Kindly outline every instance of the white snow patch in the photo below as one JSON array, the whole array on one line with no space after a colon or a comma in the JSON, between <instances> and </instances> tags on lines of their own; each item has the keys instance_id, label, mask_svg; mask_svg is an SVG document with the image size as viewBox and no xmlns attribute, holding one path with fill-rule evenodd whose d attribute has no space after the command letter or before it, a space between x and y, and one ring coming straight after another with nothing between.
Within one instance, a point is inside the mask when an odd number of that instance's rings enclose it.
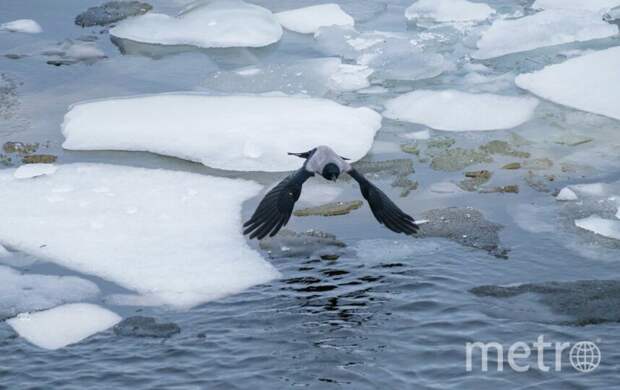
<instances>
[{"instance_id":1,"label":"white snow patch","mask_svg":"<svg viewBox=\"0 0 620 390\"><path fill-rule=\"evenodd\" d=\"M556 200L561 201L573 201L578 199L577 195L574 191L567 187L566 187L562 189L561 190L556 197Z\"/></svg>"},{"instance_id":2,"label":"white snow patch","mask_svg":"<svg viewBox=\"0 0 620 390\"><path fill-rule=\"evenodd\" d=\"M14 316L21 312L47 309L61 304L80 301L96 297L100 292L99 288L92 282L77 277L34 274L23 274L9 267L0 266L0 319Z\"/></svg>"},{"instance_id":3,"label":"white snow patch","mask_svg":"<svg viewBox=\"0 0 620 390\"><path fill-rule=\"evenodd\" d=\"M586 230L590 231L596 234L613 239L620 240L620 221L616 220L605 219L600 217L596 215L591 216L586 218L575 220L575 225L580 228Z\"/></svg>"},{"instance_id":4,"label":"white snow patch","mask_svg":"<svg viewBox=\"0 0 620 390\"><path fill-rule=\"evenodd\" d=\"M354 19L341 9L339 5L330 3L312 6L296 9L281 12L274 14L283 27L289 30L304 34L315 33L322 27L331 26L354 26Z\"/></svg>"},{"instance_id":5,"label":"white snow patch","mask_svg":"<svg viewBox=\"0 0 620 390\"><path fill-rule=\"evenodd\" d=\"M224 1L202 2L185 10L175 17L157 13L149 13L122 21L115 27L110 30L111 35L120 38L146 43L168 45L188 45L206 48L241 47L263 47L277 42L282 37L282 28L273 14L265 8L238 0Z\"/></svg>"},{"instance_id":6,"label":"white snow patch","mask_svg":"<svg viewBox=\"0 0 620 390\"><path fill-rule=\"evenodd\" d=\"M531 50L542 47L557 45L578 41L585 41L609 37L618 34L618 28L602 20L599 14L584 10L559 9L544 11L518 19L497 19L490 28L483 33L477 44L478 50L471 55L475 58L484 59L502 56L507 54Z\"/></svg>"},{"instance_id":7,"label":"white snow patch","mask_svg":"<svg viewBox=\"0 0 620 390\"><path fill-rule=\"evenodd\" d=\"M17 32L35 34L40 33L43 31L41 26L35 21L31 19L20 19L0 24L0 31Z\"/></svg>"},{"instance_id":8,"label":"white snow patch","mask_svg":"<svg viewBox=\"0 0 620 390\"><path fill-rule=\"evenodd\" d=\"M518 86L553 102L582 110L603 115L620 120L620 67L620 46L592 53L565 61L564 63L548 66L537 72L519 75L515 81Z\"/></svg>"},{"instance_id":9,"label":"white snow patch","mask_svg":"<svg viewBox=\"0 0 620 390\"><path fill-rule=\"evenodd\" d=\"M14 177L18 179L27 179L47 175L51 175L55 173L57 169L57 166L53 164L26 164L21 166L14 171Z\"/></svg>"},{"instance_id":10,"label":"white snow patch","mask_svg":"<svg viewBox=\"0 0 620 390\"><path fill-rule=\"evenodd\" d=\"M420 123L435 129L451 131L493 130L513 128L531 119L538 104L538 100L530 97L515 97L490 94L474 94L462 92L455 90L417 90L387 101L385 105L386 109L383 113L384 117L416 123Z\"/></svg>"},{"instance_id":11,"label":"white snow patch","mask_svg":"<svg viewBox=\"0 0 620 390\"><path fill-rule=\"evenodd\" d=\"M486 4L482 3L475 3L465 0L418 0L405 10L405 15L408 20L421 19L431 19L440 22L454 22L477 21L485 20L493 14L495 10Z\"/></svg>"},{"instance_id":12,"label":"white snow patch","mask_svg":"<svg viewBox=\"0 0 620 390\"><path fill-rule=\"evenodd\" d=\"M81 341L88 337L105 330L117 324L122 318L115 313L97 305L83 304L69 304L39 312L21 314L15 318L6 321L19 335L38 347L51 350L55 350Z\"/></svg>"},{"instance_id":13,"label":"white snow patch","mask_svg":"<svg viewBox=\"0 0 620 390\"><path fill-rule=\"evenodd\" d=\"M147 169L99 164L61 165L55 174L34 180L15 180L10 169L0 171L0 203L12 206L0 208L0 242L17 249L82 273L95 275L174 307L189 307L241 291L251 286L269 281L279 276L278 271L248 246L241 232L241 204L258 193L261 187L252 182L172 171ZM53 201L49 199L53 188L73 185L74 191L54 195Z\"/></svg>"},{"instance_id":14,"label":"white snow patch","mask_svg":"<svg viewBox=\"0 0 620 390\"><path fill-rule=\"evenodd\" d=\"M78 104L72 107L65 117L62 130L66 138L63 147L74 150L123 150L148 151L196 161L215 168L233 170L258 171L283 171L297 169L300 165L299 158L288 156L287 152L303 152L322 144L329 145L340 154L348 157L354 161L361 159L372 146L374 135L381 125L381 116L368 108L345 107L330 100L282 96L209 96L194 94L164 94L115 99Z\"/></svg>"},{"instance_id":15,"label":"white snow patch","mask_svg":"<svg viewBox=\"0 0 620 390\"><path fill-rule=\"evenodd\" d=\"M571 9L595 11L604 11L614 7L620 5L620 0L536 0L531 7L534 9Z\"/></svg>"}]
</instances>

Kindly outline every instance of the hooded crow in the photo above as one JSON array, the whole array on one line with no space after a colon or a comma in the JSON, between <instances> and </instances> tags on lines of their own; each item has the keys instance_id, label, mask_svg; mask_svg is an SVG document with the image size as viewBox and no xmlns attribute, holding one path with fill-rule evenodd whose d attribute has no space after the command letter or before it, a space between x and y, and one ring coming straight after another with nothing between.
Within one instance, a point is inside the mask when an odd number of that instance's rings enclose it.
<instances>
[{"instance_id":1,"label":"hooded crow","mask_svg":"<svg viewBox=\"0 0 620 390\"><path fill-rule=\"evenodd\" d=\"M302 167L284 179L266 194L249 220L244 223L244 234L250 234L250 239L256 238L261 239L267 236L274 236L281 228L287 224L292 214L295 202L299 199L303 183L309 178L317 174L322 175L326 180L336 181L341 173L345 172L358 182L362 195L367 201L375 218L389 229L397 233L403 233L409 235L416 233L419 228L412 217L402 211L381 190L366 179L362 174L358 172L348 163L346 158L340 156L327 146L319 146L309 151L302 153L288 153L306 159Z\"/></svg>"}]
</instances>

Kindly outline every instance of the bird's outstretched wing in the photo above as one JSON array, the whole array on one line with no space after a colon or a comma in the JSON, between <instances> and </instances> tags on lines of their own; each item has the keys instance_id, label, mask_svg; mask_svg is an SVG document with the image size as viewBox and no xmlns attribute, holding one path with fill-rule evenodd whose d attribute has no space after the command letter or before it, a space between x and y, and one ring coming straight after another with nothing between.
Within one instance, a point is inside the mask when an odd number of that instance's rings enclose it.
<instances>
[{"instance_id":1,"label":"bird's outstretched wing","mask_svg":"<svg viewBox=\"0 0 620 390\"><path fill-rule=\"evenodd\" d=\"M273 236L279 231L282 226L286 225L292 213L295 203L299 198L302 188L303 183L314 174L303 167L287 177L267 193L260 203L252 216L248 221L244 223L244 234L250 234L250 239L256 238L261 239L268 235Z\"/></svg>"},{"instance_id":2,"label":"bird's outstretched wing","mask_svg":"<svg viewBox=\"0 0 620 390\"><path fill-rule=\"evenodd\" d=\"M403 233L409 235L416 233L419 228L414 219L400 209L391 201L387 195L369 181L360 173L353 168L347 173L358 182L363 196L368 202L373 214L378 221L389 229L397 233Z\"/></svg>"}]
</instances>

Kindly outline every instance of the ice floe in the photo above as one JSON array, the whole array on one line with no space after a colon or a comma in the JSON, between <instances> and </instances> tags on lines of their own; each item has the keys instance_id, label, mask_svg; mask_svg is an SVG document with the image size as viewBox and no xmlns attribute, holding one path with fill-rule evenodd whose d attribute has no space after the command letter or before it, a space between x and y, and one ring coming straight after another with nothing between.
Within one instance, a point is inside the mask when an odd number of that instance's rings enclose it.
<instances>
[{"instance_id":1,"label":"ice floe","mask_svg":"<svg viewBox=\"0 0 620 390\"><path fill-rule=\"evenodd\" d=\"M12 206L0 209L0 242L16 249L82 273L96 275L163 304L179 307L189 307L241 291L251 286L269 281L280 274L256 252L248 247L241 233L241 203L259 192L260 186L252 182L180 172L98 164L60 165L55 175L26 180L14 179L12 169L0 170L0 202Z\"/></svg>"},{"instance_id":2,"label":"ice floe","mask_svg":"<svg viewBox=\"0 0 620 390\"><path fill-rule=\"evenodd\" d=\"M15 316L20 313L30 311L44 310L61 304L82 301L96 297L101 292L94 283L77 277L35 274L24 274L6 266L0 266L0 320Z\"/></svg>"},{"instance_id":3,"label":"ice floe","mask_svg":"<svg viewBox=\"0 0 620 390\"><path fill-rule=\"evenodd\" d=\"M418 0L405 10L405 15L408 20L423 19L430 19L439 22L464 22L485 20L495 12L493 8L484 3L475 3L465 0Z\"/></svg>"},{"instance_id":4,"label":"ice floe","mask_svg":"<svg viewBox=\"0 0 620 390\"><path fill-rule=\"evenodd\" d=\"M274 14L283 27L289 30L305 34L316 33L321 27L337 25L340 26L354 26L354 19L340 8L337 4L329 3L331 4L323 4L285 11Z\"/></svg>"},{"instance_id":5,"label":"ice floe","mask_svg":"<svg viewBox=\"0 0 620 390\"><path fill-rule=\"evenodd\" d=\"M603 11L614 7L620 5L620 0L545 0L537 0L533 3L532 8L537 9L572 9L596 11Z\"/></svg>"},{"instance_id":6,"label":"ice floe","mask_svg":"<svg viewBox=\"0 0 620 390\"><path fill-rule=\"evenodd\" d=\"M455 131L486 130L506 129L518 126L531 118L538 104L538 100L530 97L517 97L488 94L474 94L452 90L417 90L386 101L383 115L389 118L416 123L420 123L439 130Z\"/></svg>"},{"instance_id":7,"label":"ice floe","mask_svg":"<svg viewBox=\"0 0 620 390\"><path fill-rule=\"evenodd\" d=\"M62 130L66 140L62 147L74 150L119 150L148 151L196 161L215 168L231 170L256 171L281 171L297 169L301 164L297 157L287 156L287 152L307 151L318 145L328 144L335 150L354 161L361 159L372 146L374 135L381 125L381 116L370 109L346 107L327 99L280 96L208 96L196 94L163 94L138 97L114 99L78 104L72 107L65 117Z\"/></svg>"},{"instance_id":8,"label":"ice floe","mask_svg":"<svg viewBox=\"0 0 620 390\"><path fill-rule=\"evenodd\" d=\"M544 11L518 19L497 19L490 28L483 33L477 44L478 50L471 54L474 58L485 59L502 56L508 54L532 50L538 48L579 41L585 41L609 37L618 34L618 27L603 21L600 14L585 10L563 9L554 9Z\"/></svg>"},{"instance_id":9,"label":"ice floe","mask_svg":"<svg viewBox=\"0 0 620 390\"><path fill-rule=\"evenodd\" d=\"M206 48L241 47L262 47L275 43L281 38L282 28L273 14L268 10L257 5L249 4L239 0L223 1L218 0L211 2L200 2L190 7L174 17L165 14L151 13L126 19L110 30L110 34L115 37L145 43L167 45L188 45Z\"/></svg>"},{"instance_id":10,"label":"ice floe","mask_svg":"<svg viewBox=\"0 0 620 390\"><path fill-rule=\"evenodd\" d=\"M515 81L518 86L551 101L578 109L603 115L620 120L620 91L618 87L620 83L620 46L608 49L586 54L580 57L572 58L561 64L550 65L537 72L519 75Z\"/></svg>"},{"instance_id":11,"label":"ice floe","mask_svg":"<svg viewBox=\"0 0 620 390\"><path fill-rule=\"evenodd\" d=\"M35 21L31 19L20 19L0 24L0 31L17 32L35 34L40 33L43 31L41 26Z\"/></svg>"},{"instance_id":12,"label":"ice floe","mask_svg":"<svg viewBox=\"0 0 620 390\"><path fill-rule=\"evenodd\" d=\"M571 201L579 199L577 195L574 191L567 187L566 187L562 189L561 190L556 197L556 200L561 201Z\"/></svg>"},{"instance_id":13,"label":"ice floe","mask_svg":"<svg viewBox=\"0 0 620 390\"><path fill-rule=\"evenodd\" d=\"M21 166L14 171L14 177L18 179L27 179L47 175L53 175L56 171L58 167L53 164L26 164Z\"/></svg>"},{"instance_id":14,"label":"ice floe","mask_svg":"<svg viewBox=\"0 0 620 390\"><path fill-rule=\"evenodd\" d=\"M575 225L580 228L586 230L590 231L596 234L613 239L620 240L620 220L606 219L596 215L591 216L586 218L580 219L575 220Z\"/></svg>"},{"instance_id":15,"label":"ice floe","mask_svg":"<svg viewBox=\"0 0 620 390\"><path fill-rule=\"evenodd\" d=\"M59 306L48 310L30 313L23 313L14 318L7 320L8 324L22 337L31 343L41 348L55 350L81 341L95 334L103 331L115 325L121 321L121 317L115 313L102 307L91 304L78 303Z\"/></svg>"}]
</instances>

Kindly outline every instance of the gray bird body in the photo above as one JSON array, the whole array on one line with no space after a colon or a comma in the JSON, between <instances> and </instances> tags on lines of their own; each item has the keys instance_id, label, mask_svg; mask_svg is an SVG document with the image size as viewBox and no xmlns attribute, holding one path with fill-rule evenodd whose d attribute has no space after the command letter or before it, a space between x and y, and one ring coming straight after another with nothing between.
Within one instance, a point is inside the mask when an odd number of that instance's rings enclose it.
<instances>
[{"instance_id":1,"label":"gray bird body","mask_svg":"<svg viewBox=\"0 0 620 390\"><path fill-rule=\"evenodd\" d=\"M342 172L347 173L359 184L362 195L367 201L373 214L377 221L396 233L415 234L419 228L412 217L405 213L392 202L389 197L365 178L362 174L356 171L344 158L340 156L327 146L319 146L307 152L290 154L305 159L303 166L280 182L267 193L250 219L244 223L244 234L250 234L250 238L256 238L261 239L267 236L274 236L281 228L287 224L292 214L295 202L299 199L303 184L308 178L318 174L329 180L335 181Z\"/></svg>"},{"instance_id":2,"label":"gray bird body","mask_svg":"<svg viewBox=\"0 0 620 390\"><path fill-rule=\"evenodd\" d=\"M336 165L339 168L340 172L349 172L352 166L330 148L322 145L314 149L310 156L306 161L304 168L308 171L315 174L322 174L323 170L327 164L332 163Z\"/></svg>"}]
</instances>

